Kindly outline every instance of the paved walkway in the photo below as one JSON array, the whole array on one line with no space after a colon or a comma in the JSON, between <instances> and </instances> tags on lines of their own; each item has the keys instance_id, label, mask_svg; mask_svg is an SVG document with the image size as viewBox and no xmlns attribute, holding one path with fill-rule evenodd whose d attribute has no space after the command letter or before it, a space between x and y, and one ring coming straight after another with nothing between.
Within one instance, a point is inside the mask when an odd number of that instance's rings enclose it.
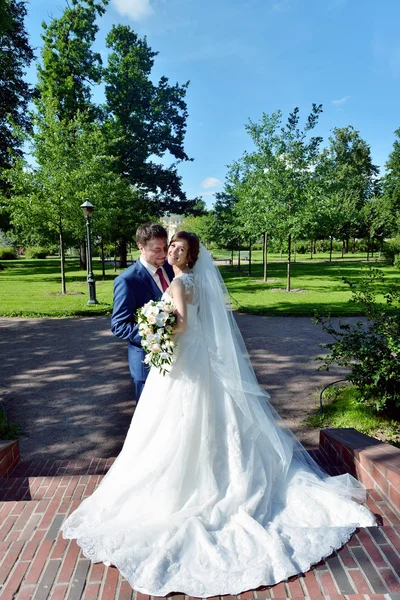
<instances>
[{"instance_id":1,"label":"paved walkway","mask_svg":"<svg viewBox=\"0 0 400 600\"><path fill-rule=\"evenodd\" d=\"M127 372L126 345L110 335L107 317L80 319L52 319L40 320L0 319L0 351L2 358L0 377L0 396L6 404L10 417L22 424L28 435L21 442L23 460L9 479L0 480L0 600L113 600L151 600L148 596L134 592L115 568L92 564L82 556L76 543L63 540L59 531L62 522L98 485L121 446L133 412L132 390ZM272 587L249 591L239 595L238 600L273 598L371 600L400 600L400 521L376 492L371 490L368 500L369 507L382 518L382 527L360 530L344 548L316 566L308 573ZM316 445L317 433L302 425L301 420L315 407L315 389L337 377L338 373L317 373L314 357L320 350L318 344L329 340L310 319L236 316L244 336L260 383L271 392L273 402L289 426L309 445ZM184 595L174 594L174 600L184 600Z\"/></svg>"},{"instance_id":2,"label":"paved walkway","mask_svg":"<svg viewBox=\"0 0 400 600\"><path fill-rule=\"evenodd\" d=\"M109 330L109 317L72 319L0 319L0 354L2 358L0 373L0 398L5 404L9 418L22 425L26 435L21 442L22 456L37 459L105 458L116 456L122 445L134 409L132 388L127 366L126 343L115 338ZM330 339L309 318L273 317L258 317L237 313L237 320L246 342L259 382L271 393L272 402L287 424L308 447L318 445L318 432L304 425L304 418L315 409L317 398L316 390L337 377L339 371L319 372L314 358L321 350L319 344Z\"/></svg>"}]
</instances>

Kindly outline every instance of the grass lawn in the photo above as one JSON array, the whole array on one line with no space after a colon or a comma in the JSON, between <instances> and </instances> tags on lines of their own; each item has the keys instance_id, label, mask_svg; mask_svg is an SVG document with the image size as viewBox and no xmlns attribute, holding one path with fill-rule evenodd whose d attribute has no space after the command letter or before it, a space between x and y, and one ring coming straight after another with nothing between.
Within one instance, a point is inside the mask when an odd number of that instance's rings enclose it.
<instances>
[{"instance_id":1,"label":"grass lawn","mask_svg":"<svg viewBox=\"0 0 400 600\"><path fill-rule=\"evenodd\" d=\"M78 259L66 258L66 283L67 295L61 295L60 261L55 257L45 259L22 259L14 261L1 261L5 270L0 272L0 316L11 316L38 317L45 316L56 317L81 316L111 313L112 307L113 281L119 270L115 273L112 265L107 265L106 272L106 279L102 281L101 265L98 260L93 260L93 268L96 280L96 294L99 304L94 306L87 305L88 295L88 288L86 278L86 272L80 270Z\"/></svg>"},{"instance_id":2,"label":"grass lawn","mask_svg":"<svg viewBox=\"0 0 400 600\"><path fill-rule=\"evenodd\" d=\"M349 302L351 295L349 286L343 282L343 276L355 282L361 278L370 265L378 268L384 273L385 279L378 291L383 295L391 285L400 283L400 271L379 261L371 260L366 263L364 254L364 260L335 260L331 262L323 259L299 261L291 265L291 293L286 293L286 280L287 268L286 263L278 261L274 256L268 266L267 282L263 281L262 263L257 262L253 265L249 276L247 263L242 264L239 272L235 266L221 265L221 272L230 293L233 305L245 312L272 315L311 315L316 311L322 315L330 314L334 316L356 315L361 314L359 306Z\"/></svg>"},{"instance_id":3,"label":"grass lawn","mask_svg":"<svg viewBox=\"0 0 400 600\"><path fill-rule=\"evenodd\" d=\"M332 263L326 262L327 255L317 255L312 261L304 255L298 255L298 262L292 264L292 288L299 291L285 293L286 277L286 263L279 260L279 255L272 255L268 268L268 281L264 284L262 277L261 252L254 252L255 262L252 266L252 274L248 276L248 264L244 261L239 272L236 265L221 265L220 269L232 298L233 305L241 310L258 314L281 315L312 315L315 310L322 314L343 315L360 314L360 308L348 302L351 294L348 287L342 280L343 275L357 281L367 267L364 256L353 256L359 260L336 260ZM60 264L58 258L30 259L22 258L14 261L0 261L5 270L0 271L0 316L51 317L80 316L111 313L112 307L113 280L120 271L114 272L113 265L106 265L106 280L102 280L100 260L95 259L93 265L96 282L96 292L99 305L87 306L87 293L86 272L80 270L78 259L68 258L66 264L66 275L67 295L61 296ZM385 281L380 291L384 293L391 283L400 283L400 271L381 262L369 261L371 265L379 267L385 273ZM230 253L214 253L215 258L229 257Z\"/></svg>"},{"instance_id":4,"label":"grass lawn","mask_svg":"<svg viewBox=\"0 0 400 600\"><path fill-rule=\"evenodd\" d=\"M398 420L397 421L377 414L372 407L358 401L359 397L359 393L354 386L343 388L331 388L327 390L324 395L324 400L323 413L319 412L307 419L308 424L319 429L328 427L337 428L354 428L362 433L394 445L400 447L400 424Z\"/></svg>"}]
</instances>

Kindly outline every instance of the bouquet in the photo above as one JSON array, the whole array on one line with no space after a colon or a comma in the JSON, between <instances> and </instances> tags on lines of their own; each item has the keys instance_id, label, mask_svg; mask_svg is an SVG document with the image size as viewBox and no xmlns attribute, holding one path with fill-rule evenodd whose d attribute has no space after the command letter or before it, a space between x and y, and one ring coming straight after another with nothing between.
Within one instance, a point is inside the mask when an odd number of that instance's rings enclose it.
<instances>
[{"instance_id":1,"label":"bouquet","mask_svg":"<svg viewBox=\"0 0 400 600\"><path fill-rule=\"evenodd\" d=\"M165 375L169 370L175 359L174 352L175 344L171 339L174 325L176 320L174 312L175 308L171 301L158 300L160 301L150 301L137 311L136 315L139 328L139 333L142 337L141 344L146 353L144 363L158 368L161 374Z\"/></svg>"}]
</instances>

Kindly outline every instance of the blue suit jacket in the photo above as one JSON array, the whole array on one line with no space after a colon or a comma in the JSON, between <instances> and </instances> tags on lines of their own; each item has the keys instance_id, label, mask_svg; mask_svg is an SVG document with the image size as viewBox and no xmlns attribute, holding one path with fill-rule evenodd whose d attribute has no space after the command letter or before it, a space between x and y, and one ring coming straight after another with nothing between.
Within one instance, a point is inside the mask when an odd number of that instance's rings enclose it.
<instances>
[{"instance_id":1,"label":"blue suit jacket","mask_svg":"<svg viewBox=\"0 0 400 600\"><path fill-rule=\"evenodd\" d=\"M114 281L114 300L113 311L111 319L111 330L113 334L122 339L128 340L131 344L141 349L141 337L138 331L138 327L135 321L135 314L138 309L151 300L157 300L161 298L162 293L155 282L153 278L138 259L134 265L130 266L117 277ZM171 282L174 276L172 267L165 261L164 267Z\"/></svg>"}]
</instances>

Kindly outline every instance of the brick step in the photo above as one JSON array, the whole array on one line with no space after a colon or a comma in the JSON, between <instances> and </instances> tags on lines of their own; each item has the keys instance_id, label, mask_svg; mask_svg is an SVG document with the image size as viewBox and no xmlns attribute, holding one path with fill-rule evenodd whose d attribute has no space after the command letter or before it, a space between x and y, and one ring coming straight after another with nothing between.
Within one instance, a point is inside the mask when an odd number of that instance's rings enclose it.
<instances>
[{"instance_id":1,"label":"brick step","mask_svg":"<svg viewBox=\"0 0 400 600\"><path fill-rule=\"evenodd\" d=\"M341 465L344 470L359 479L366 488L375 490L380 496L385 498L391 510L398 517L400 513L400 449L388 444L372 438L349 427L348 429L325 429L320 432L320 452L326 457L326 461L336 465Z\"/></svg>"},{"instance_id":2,"label":"brick step","mask_svg":"<svg viewBox=\"0 0 400 600\"><path fill-rule=\"evenodd\" d=\"M116 459L114 458L94 458L92 459L74 459L56 460L52 459L40 461L28 460L22 460L12 472L10 477L26 477L66 475L86 475L105 474Z\"/></svg>"},{"instance_id":3,"label":"brick step","mask_svg":"<svg viewBox=\"0 0 400 600\"><path fill-rule=\"evenodd\" d=\"M53 599L59 598L105 600L110 599L151 600L146 596L134 592L116 568L107 568L102 564L92 565L81 553L76 543L62 538L60 528L65 519L96 487L109 466L106 461L100 462L78 461L62 465L62 461L43 464L32 469L42 474L37 476L19 476L1 480L1 491L11 496L0 504L0 596L2 600ZM355 600L362 598L388 600L400 592L400 522L394 523L386 500L377 490L371 490L368 500L369 508L383 516L383 527L359 530L346 546L314 567L312 571L275 586L241 594L236 600L250 600L258 598L320 598ZM21 500L17 498L18 494L29 490L29 499ZM19 475L23 466L31 471L33 465L19 465ZM91 474L86 471L94 469L102 472ZM189 600L180 595L174 600Z\"/></svg>"},{"instance_id":4,"label":"brick step","mask_svg":"<svg viewBox=\"0 0 400 600\"><path fill-rule=\"evenodd\" d=\"M103 474L95 475L68 475L29 477L13 477L0 479L0 501L38 501L55 497L62 498L81 498L89 496L104 476Z\"/></svg>"}]
</instances>

